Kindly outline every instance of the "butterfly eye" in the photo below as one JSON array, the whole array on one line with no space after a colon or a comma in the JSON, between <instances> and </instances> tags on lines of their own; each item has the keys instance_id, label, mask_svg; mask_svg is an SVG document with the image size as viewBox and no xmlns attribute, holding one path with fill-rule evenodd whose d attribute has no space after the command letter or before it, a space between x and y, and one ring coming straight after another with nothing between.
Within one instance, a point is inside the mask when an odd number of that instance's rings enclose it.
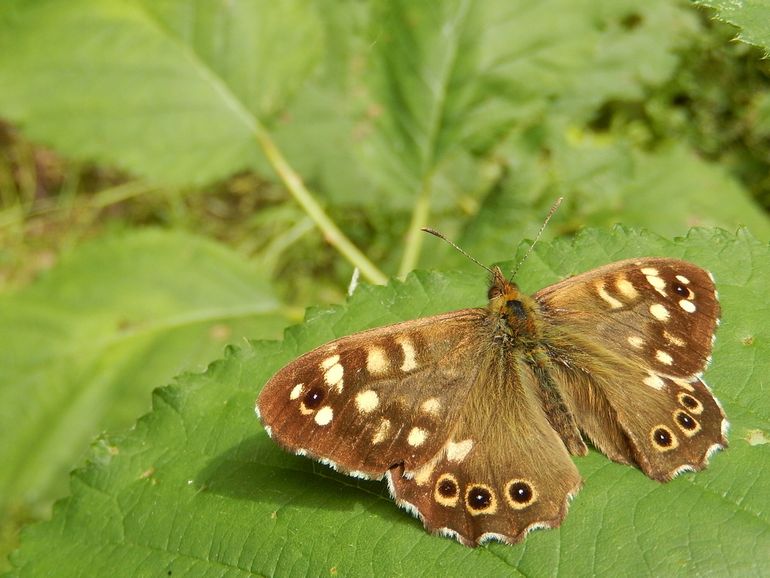
<instances>
[{"instance_id":1,"label":"butterfly eye","mask_svg":"<svg viewBox=\"0 0 770 578\"><path fill-rule=\"evenodd\" d=\"M513 299L507 301L506 305L513 315L514 315L519 319L526 319L527 315L523 305L520 300Z\"/></svg>"}]
</instances>

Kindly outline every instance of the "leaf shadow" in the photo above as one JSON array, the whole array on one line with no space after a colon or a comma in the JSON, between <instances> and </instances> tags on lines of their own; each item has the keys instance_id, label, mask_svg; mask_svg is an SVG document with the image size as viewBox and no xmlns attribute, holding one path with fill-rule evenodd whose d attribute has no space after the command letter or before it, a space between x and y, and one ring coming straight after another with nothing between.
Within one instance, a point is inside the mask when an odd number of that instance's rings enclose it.
<instances>
[{"instance_id":1,"label":"leaf shadow","mask_svg":"<svg viewBox=\"0 0 770 578\"><path fill-rule=\"evenodd\" d=\"M338 472L329 467L306 458L287 453L261 433L246 438L208 461L194 478L195 484L202 491L234 499L267 504L277 507L290 503L295 506L317 507L322 504L325 509L344 511L352 510L358 503L380 500L390 503L387 487L383 481L358 479Z\"/></svg>"}]
</instances>

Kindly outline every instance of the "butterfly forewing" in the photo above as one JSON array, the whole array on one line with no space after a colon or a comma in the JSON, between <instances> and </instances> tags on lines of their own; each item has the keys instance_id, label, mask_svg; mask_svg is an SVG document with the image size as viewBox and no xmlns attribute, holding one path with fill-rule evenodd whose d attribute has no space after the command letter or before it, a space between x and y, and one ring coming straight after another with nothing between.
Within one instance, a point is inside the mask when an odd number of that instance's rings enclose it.
<instances>
[{"instance_id":1,"label":"butterfly forewing","mask_svg":"<svg viewBox=\"0 0 770 578\"><path fill-rule=\"evenodd\" d=\"M330 342L300 357L278 372L265 386L257 401L257 410L270 434L282 445L295 452L322 459L345 471L368 477L381 477L393 465L402 463L410 469L421 465L445 443L453 420L470 389L469 385L480 369L473 359L472 341L486 313L485 309L469 309L366 331Z\"/></svg>"},{"instance_id":2,"label":"butterfly forewing","mask_svg":"<svg viewBox=\"0 0 770 578\"><path fill-rule=\"evenodd\" d=\"M688 262L674 259L648 258L643 260L627 260L614 263L568 279L537 292L533 297L541 303L546 324L584 335L594 343L627 358L633 358L650 370L678 377L692 377L705 370L712 348L712 341L720 312L714 284L708 272Z\"/></svg>"}]
</instances>

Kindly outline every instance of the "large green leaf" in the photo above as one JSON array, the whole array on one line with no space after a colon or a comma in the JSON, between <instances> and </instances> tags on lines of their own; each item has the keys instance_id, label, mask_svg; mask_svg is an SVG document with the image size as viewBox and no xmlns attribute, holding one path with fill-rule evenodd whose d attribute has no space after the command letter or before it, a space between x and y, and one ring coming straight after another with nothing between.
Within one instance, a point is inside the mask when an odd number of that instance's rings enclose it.
<instances>
[{"instance_id":1,"label":"large green leaf","mask_svg":"<svg viewBox=\"0 0 770 578\"><path fill-rule=\"evenodd\" d=\"M635 469L613 463L596 453L575 460L586 481L561 529L534 532L519 546L492 544L472 550L424 532L419 522L394 506L382 483L351 479L302 457L284 453L265 435L253 413L254 398L270 375L293 357L329 339L364 328L484 302L486 273L418 273L386 287L361 287L345 306L311 311L304 325L288 330L282 343L260 342L231 351L204 374L183 376L177 384L155 391L152 411L125 435L103 437L95 444L89 465L73 473L70 497L56 505L53 520L26 529L20 550L13 556L14 576L137 575L295 576L318 575L647 575L750 575L765 572L770 563L770 445L760 443L770 433L770 398L765 377L770 369L770 311L766 297L770 268L769 248L743 233L735 237L724 232L699 230L676 242L618 229L610 233L585 232L573 242L540 243L519 274L520 284L529 292L563 277L620 258L647 255L683 256L715 272L724 310L712 367L706 374L732 422L731 448L715 456L707 471L680 476L666 485L654 482Z\"/></svg>"},{"instance_id":2,"label":"large green leaf","mask_svg":"<svg viewBox=\"0 0 770 578\"><path fill-rule=\"evenodd\" d=\"M203 370L209 361L221 355L224 345L258 333L266 337L277 335L286 320L266 278L240 257L216 244L188 235L150 230L98 239L73 252L39 280L15 295L0 297L0 427L0 521L12 510L44 506L66 490L66 475L100 430L127 426L148 407L148 393L183 370Z\"/></svg>"}]
</instances>

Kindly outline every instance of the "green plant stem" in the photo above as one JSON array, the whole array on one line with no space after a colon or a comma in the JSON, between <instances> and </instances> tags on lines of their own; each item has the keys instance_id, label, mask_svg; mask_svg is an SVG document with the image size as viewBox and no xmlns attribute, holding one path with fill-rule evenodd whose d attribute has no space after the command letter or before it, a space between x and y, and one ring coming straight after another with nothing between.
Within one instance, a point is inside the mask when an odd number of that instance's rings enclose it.
<instances>
[{"instance_id":1,"label":"green plant stem","mask_svg":"<svg viewBox=\"0 0 770 578\"><path fill-rule=\"evenodd\" d=\"M405 251L398 272L398 276L402 278L415 268L418 262L424 235L421 229L426 226L429 215L432 189L432 185L430 176L426 176L423 180L421 190L417 199L410 224L407 233Z\"/></svg>"},{"instance_id":2,"label":"green plant stem","mask_svg":"<svg viewBox=\"0 0 770 578\"><path fill-rule=\"evenodd\" d=\"M370 282L378 284L386 284L387 278L344 234L330 218L307 189L299 176L293 170L266 131L262 130L256 130L255 135L269 161L292 195L308 214L322 232L326 240L353 264Z\"/></svg>"}]
</instances>

